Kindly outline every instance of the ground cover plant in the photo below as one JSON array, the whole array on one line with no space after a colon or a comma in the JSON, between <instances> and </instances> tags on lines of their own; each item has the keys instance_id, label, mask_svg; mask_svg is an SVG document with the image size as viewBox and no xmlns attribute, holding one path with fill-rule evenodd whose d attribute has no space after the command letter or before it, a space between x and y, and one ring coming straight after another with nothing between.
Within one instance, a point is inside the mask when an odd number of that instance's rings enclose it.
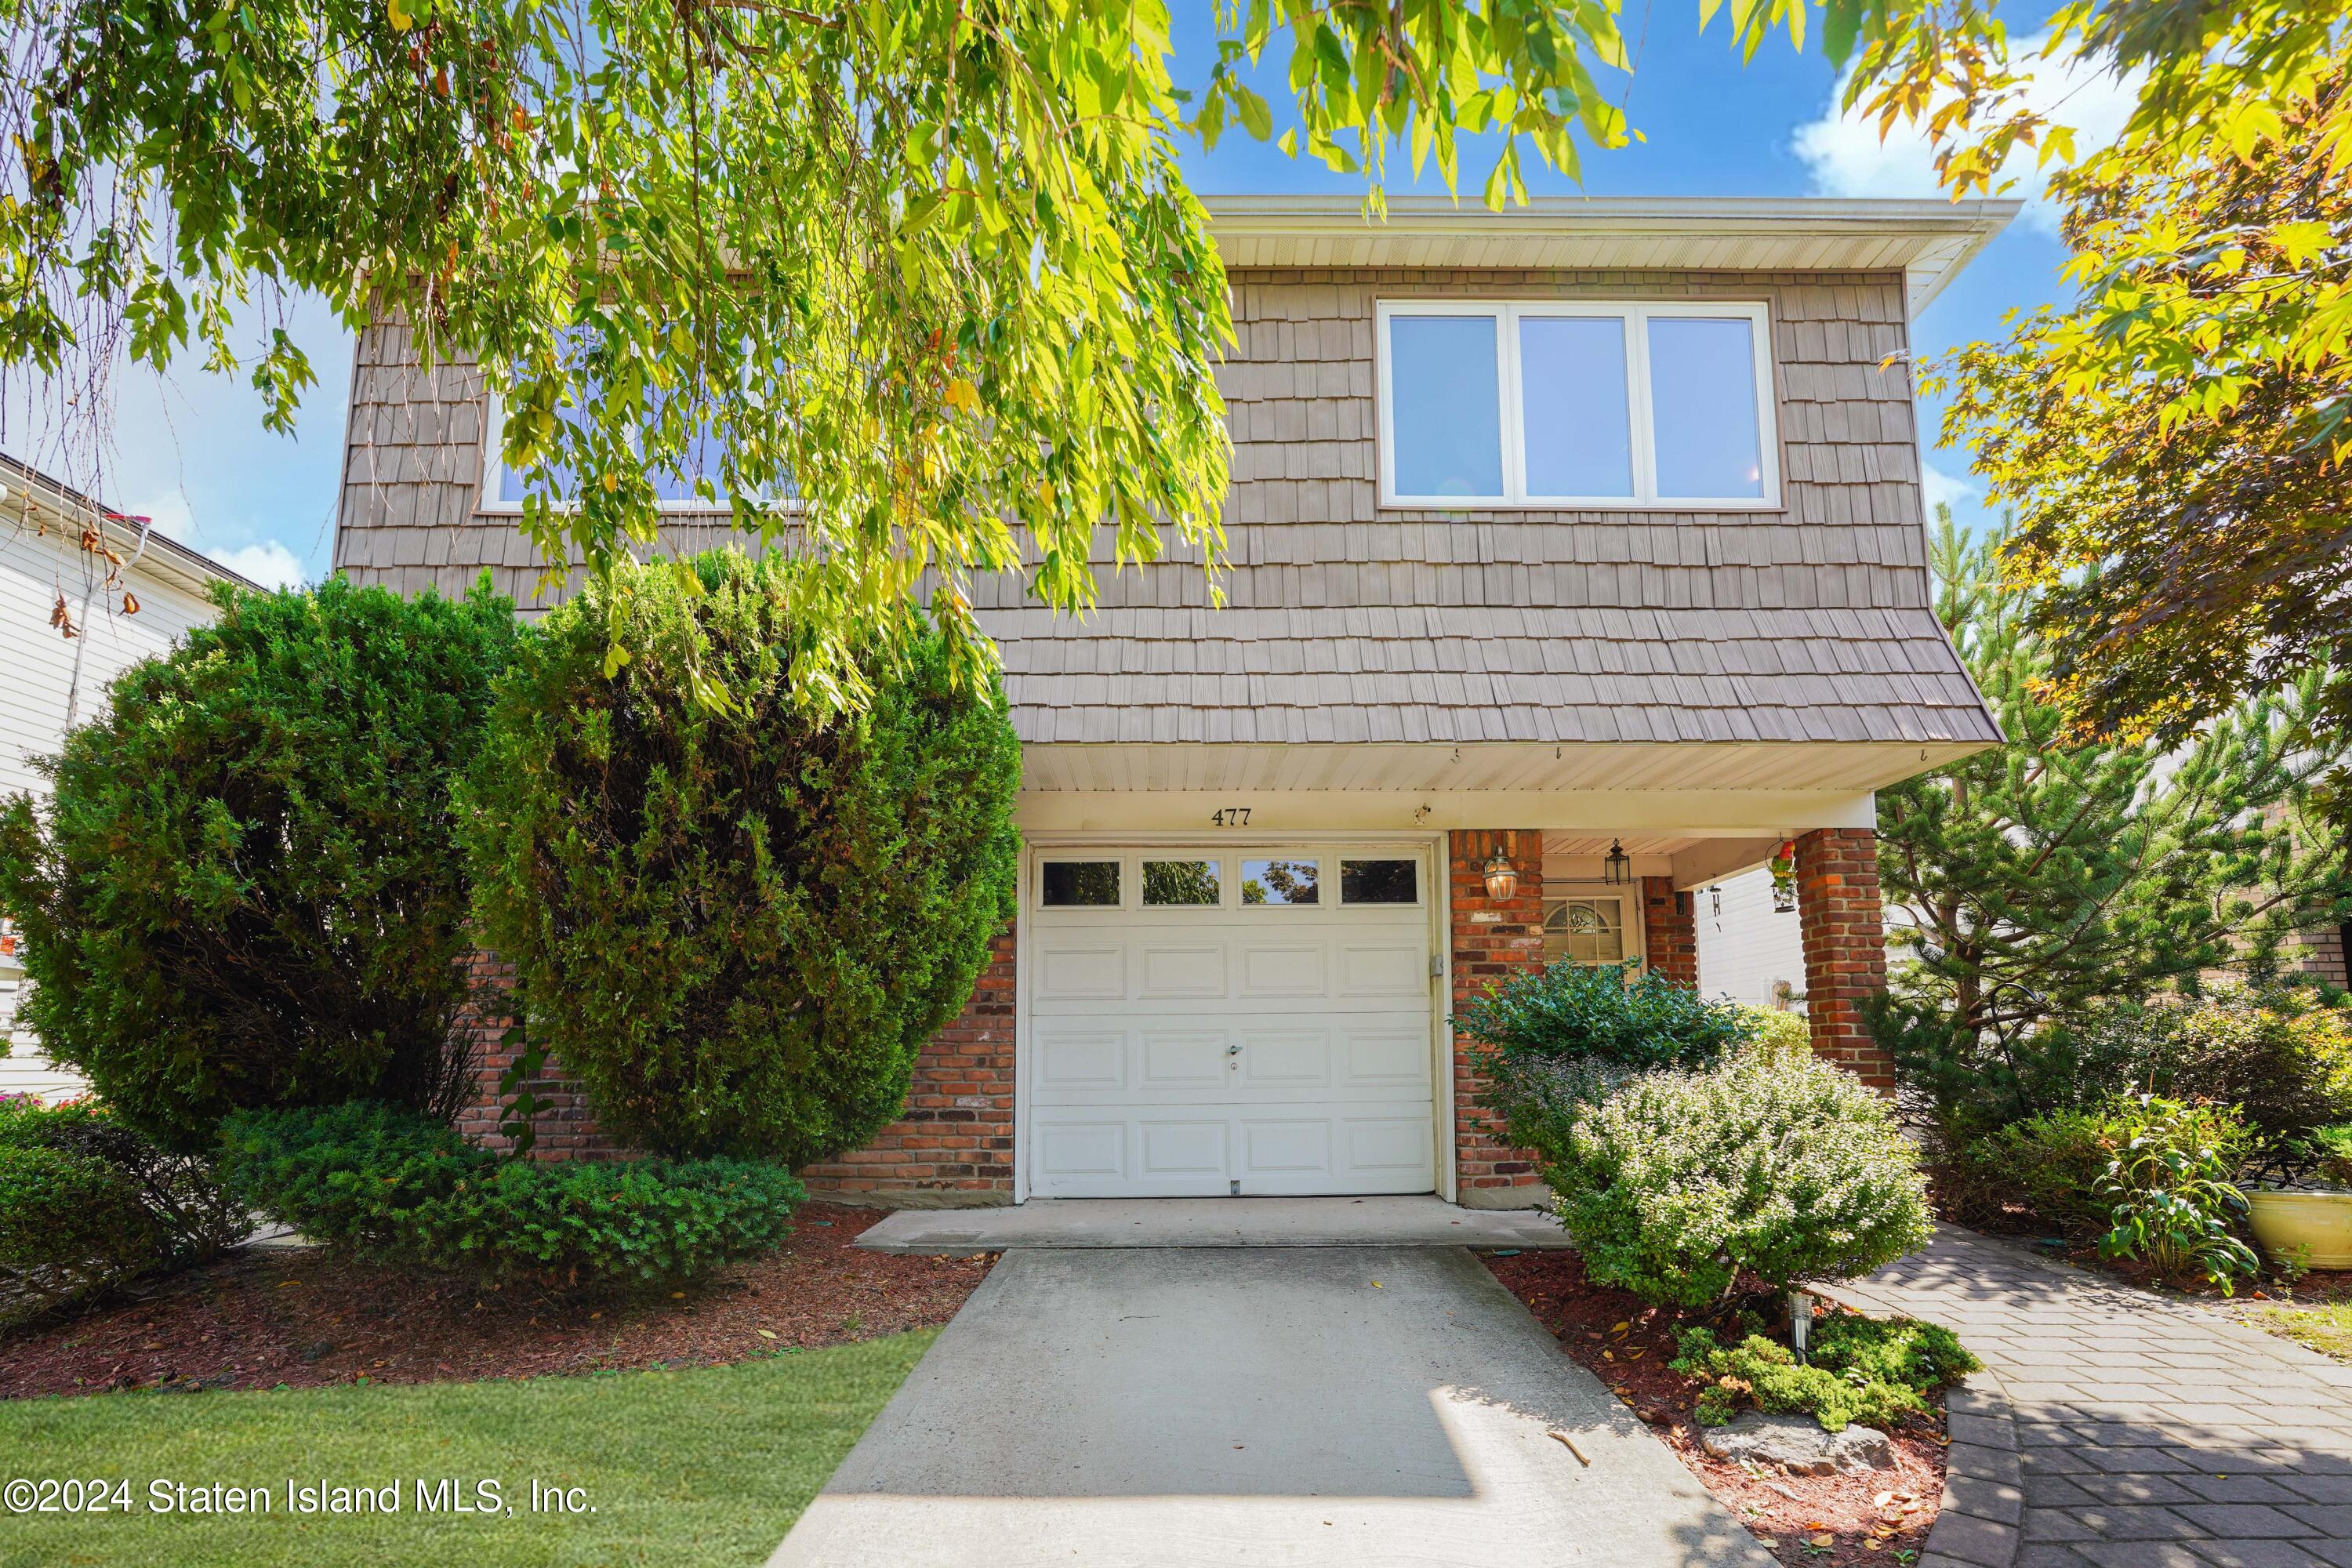
<instances>
[{"instance_id":1,"label":"ground cover plant","mask_svg":"<svg viewBox=\"0 0 2352 1568\"><path fill-rule=\"evenodd\" d=\"M251 1247L68 1320L18 1331L0 1345L0 1399L138 1390L174 1392L443 1382L710 1365L944 1325L987 1274L991 1256L902 1256L857 1249L853 1242L883 1211L816 1204L803 1209L782 1247L682 1288L608 1297L545 1291L527 1283L490 1288L459 1278L371 1266L321 1247Z\"/></svg>"},{"instance_id":2,"label":"ground cover plant","mask_svg":"<svg viewBox=\"0 0 2352 1568\"><path fill-rule=\"evenodd\" d=\"M547 1288L624 1289L679 1283L770 1249L789 1234L791 1215L806 1194L795 1177L772 1162L730 1159L541 1162L495 1154L467 1143L448 1127L392 1107L358 1103L328 1109L240 1112L222 1123L223 1183L237 1198L309 1238L368 1261L464 1276L487 1285L529 1281Z\"/></svg>"},{"instance_id":3,"label":"ground cover plant","mask_svg":"<svg viewBox=\"0 0 2352 1568\"><path fill-rule=\"evenodd\" d=\"M500 686L491 732L466 789L480 937L512 964L530 1047L551 1052L585 1085L608 1131L665 1155L770 1158L796 1167L860 1143L901 1113L917 1052L967 1001L992 940L1011 916L1017 849L1011 816L1020 753L998 689L955 679L945 640L911 612L871 623L856 646L857 711L827 715L798 700L792 673L803 650L808 574L794 563L714 552L687 566L645 568L625 597L593 587L549 616ZM697 698L698 684L716 679L732 695L720 711Z\"/></svg>"},{"instance_id":4,"label":"ground cover plant","mask_svg":"<svg viewBox=\"0 0 2352 1568\"><path fill-rule=\"evenodd\" d=\"M45 1472L133 1479L139 1511L12 1517L0 1539L0 1562L130 1568L377 1568L383 1563L473 1560L520 1568L641 1564L646 1568L736 1568L764 1560L929 1344L931 1332L919 1331L806 1352L755 1355L730 1366L387 1388L353 1386L180 1396L124 1393L87 1399L0 1401L0 1452L40 1456ZM152 1478L275 1486L278 1506L267 1516L162 1514L145 1508ZM289 1515L283 1492L288 1477L308 1485L398 1485L400 1512L341 1517ZM510 1514L420 1511L415 1479L454 1478L468 1498L481 1479L496 1480ZM528 1505L531 1482L579 1490L588 1512L533 1513Z\"/></svg>"},{"instance_id":5,"label":"ground cover plant","mask_svg":"<svg viewBox=\"0 0 2352 1568\"><path fill-rule=\"evenodd\" d=\"M1834 1313L1822 1320L1801 1362L1790 1345L1755 1331L1727 1336L1706 1325L1677 1326L1674 1331L1678 1352L1670 1368L1702 1384L1693 1412L1702 1426L1726 1425L1744 1407L1772 1414L1810 1414L1829 1432L1859 1423L1882 1429L1927 1409L1927 1396L1981 1367L1948 1329L1912 1320L1876 1320L1852 1313Z\"/></svg>"},{"instance_id":6,"label":"ground cover plant","mask_svg":"<svg viewBox=\"0 0 2352 1568\"><path fill-rule=\"evenodd\" d=\"M0 808L0 906L22 930L29 988L18 1019L57 1060L83 1073L122 1122L184 1152L209 1151L216 1121L234 1109L378 1099L446 1115L467 1085L453 1025L467 997L468 878L455 836L452 781L473 754L495 676L518 637L511 605L483 588L462 602L329 582L309 591L217 590L218 620L189 630L169 654L134 665L114 681L103 713L68 732L45 804L20 795Z\"/></svg>"},{"instance_id":7,"label":"ground cover plant","mask_svg":"<svg viewBox=\"0 0 2352 1568\"><path fill-rule=\"evenodd\" d=\"M1654 1305L1625 1290L1595 1283L1573 1251L1505 1251L1486 1256L1486 1266L1574 1357L1633 1410L1727 1510L1748 1525L1787 1568L1840 1568L1901 1563L1920 1549L1937 1514L1945 1468L1943 1388L1929 1386L1919 1409L1900 1411L1887 1430L1896 1464L1893 1470L1826 1475L1790 1474L1721 1459L1705 1450L1696 1403L1713 1384L1675 1371L1676 1330L1721 1324L1712 1313ZM1873 1321L1822 1302L1814 1320L1815 1339Z\"/></svg>"}]
</instances>

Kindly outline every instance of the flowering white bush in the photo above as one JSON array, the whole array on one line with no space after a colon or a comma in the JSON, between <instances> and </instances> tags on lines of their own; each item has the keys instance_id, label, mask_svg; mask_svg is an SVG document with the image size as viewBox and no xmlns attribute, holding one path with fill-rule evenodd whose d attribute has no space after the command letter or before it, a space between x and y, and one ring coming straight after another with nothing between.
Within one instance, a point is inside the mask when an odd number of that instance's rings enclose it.
<instances>
[{"instance_id":1,"label":"flowering white bush","mask_svg":"<svg viewBox=\"0 0 2352 1568\"><path fill-rule=\"evenodd\" d=\"M1853 1278L1923 1246L1929 1235L1928 1213L1916 1152L1895 1124L1890 1104L1851 1075L1813 1058L1742 1053L1698 1071L1659 1070L1628 1077L1602 1100L1581 1106L1543 1171L1558 1196L1556 1211L1581 1253L1589 1277L1662 1303L1697 1307L1730 1295L1744 1272L1774 1290L1808 1279Z\"/></svg>"}]
</instances>

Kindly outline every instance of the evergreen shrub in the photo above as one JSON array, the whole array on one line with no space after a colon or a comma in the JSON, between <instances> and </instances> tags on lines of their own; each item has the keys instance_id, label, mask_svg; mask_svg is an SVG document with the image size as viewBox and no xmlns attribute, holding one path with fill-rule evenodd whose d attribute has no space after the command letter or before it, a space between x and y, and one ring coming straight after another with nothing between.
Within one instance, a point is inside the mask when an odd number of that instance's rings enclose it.
<instances>
[{"instance_id":1,"label":"evergreen shrub","mask_svg":"<svg viewBox=\"0 0 2352 1568\"><path fill-rule=\"evenodd\" d=\"M772 1163L732 1160L541 1163L502 1158L469 1145L446 1127L395 1108L355 1103L333 1108L237 1113L223 1122L223 1179L240 1199L311 1239L373 1263L448 1272L492 1286L522 1281L571 1290L681 1283L773 1248L790 1233L790 1215L806 1195L799 1181Z\"/></svg>"},{"instance_id":2,"label":"evergreen shrub","mask_svg":"<svg viewBox=\"0 0 2352 1568\"><path fill-rule=\"evenodd\" d=\"M603 1126L656 1152L772 1157L795 1166L856 1146L902 1112L918 1049L962 1007L1013 904L1018 845L1011 820L1020 755L999 689L958 671L949 642L913 612L868 631L855 668L868 691L862 707L828 716L806 689L793 605L805 569L730 552L631 571L613 588L595 584L547 618L500 686L490 734L469 780L467 832L484 942L512 964L531 1045L553 1054L586 1086Z\"/></svg>"},{"instance_id":3,"label":"evergreen shrub","mask_svg":"<svg viewBox=\"0 0 2352 1568\"><path fill-rule=\"evenodd\" d=\"M29 988L19 1015L53 1058L85 1074L115 1117L184 1152L209 1151L219 1118L237 1108L333 1103L366 1096L444 1114L453 1110L467 1074L453 1026L466 995L467 879L455 836L452 784L480 735L491 681L516 639L511 605L484 586L465 601L397 595L334 580L307 591L216 590L218 619L115 679L104 712L72 731L47 768L55 788L45 805L20 795L0 808L0 908L23 929Z\"/></svg>"},{"instance_id":4,"label":"evergreen shrub","mask_svg":"<svg viewBox=\"0 0 2352 1568\"><path fill-rule=\"evenodd\" d=\"M49 1107L29 1097L0 1097L0 1323L74 1307L129 1280L205 1262L242 1238L250 1227L246 1212L223 1193L207 1159L163 1150L85 1100Z\"/></svg>"},{"instance_id":5,"label":"evergreen shrub","mask_svg":"<svg viewBox=\"0 0 2352 1568\"><path fill-rule=\"evenodd\" d=\"M1485 1083L1482 1103L1500 1119L1509 1142L1547 1156L1559 1153L1560 1138L1580 1110L1629 1074L1657 1068L1701 1068L1759 1036L1750 1010L1731 1002L1704 998L1693 987L1635 965L1582 965L1562 963L1515 975L1470 1002L1453 1021L1456 1032L1470 1041Z\"/></svg>"}]
</instances>

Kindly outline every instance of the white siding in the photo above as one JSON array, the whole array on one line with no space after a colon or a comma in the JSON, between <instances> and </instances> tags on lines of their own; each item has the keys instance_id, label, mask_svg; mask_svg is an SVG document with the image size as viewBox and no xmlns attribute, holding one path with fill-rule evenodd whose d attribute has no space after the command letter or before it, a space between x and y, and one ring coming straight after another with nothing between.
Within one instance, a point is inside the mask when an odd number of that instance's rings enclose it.
<instances>
[{"instance_id":1,"label":"white siding","mask_svg":"<svg viewBox=\"0 0 2352 1568\"><path fill-rule=\"evenodd\" d=\"M8 978L0 978L0 1037L6 1038L11 1047L9 1055L0 1057L0 1094L35 1093L51 1100L73 1098L84 1086L84 1080L71 1071L56 1067L39 1053L38 1042L28 1031L14 1028L13 1016L21 984L10 971Z\"/></svg>"},{"instance_id":2,"label":"white siding","mask_svg":"<svg viewBox=\"0 0 2352 1568\"><path fill-rule=\"evenodd\" d=\"M85 720L102 709L107 684L129 664L163 651L185 630L214 618L210 602L176 581L134 565L131 588L142 607L134 616L106 612L107 595L92 595L82 638L65 640L47 622L58 592L63 590L77 623L83 622L84 557L75 542L53 529L45 536L11 523L0 524L0 655L9 674L0 684L0 795L46 789L28 759L56 752L61 740L78 649L81 658L79 715Z\"/></svg>"},{"instance_id":3,"label":"white siding","mask_svg":"<svg viewBox=\"0 0 2352 1568\"><path fill-rule=\"evenodd\" d=\"M48 783L32 766L32 758L56 753L61 743L78 654L80 660L78 715L83 721L103 710L110 682L128 666L167 649L180 634L212 618L212 603L179 580L137 563L129 577L141 609L131 616L107 611L110 595L92 594L85 615L86 560L75 539L52 527L46 535L13 522L0 523L0 663L8 673L0 682L0 798L21 793L46 794ZM16 1031L9 1056L0 1057L0 1092L38 1092L48 1098L66 1098L79 1091L82 1080L46 1061L30 1036ZM8 958L0 958L0 1030L10 1030L22 972ZM60 590L84 636L68 641L50 626L48 618Z\"/></svg>"},{"instance_id":4,"label":"white siding","mask_svg":"<svg viewBox=\"0 0 2352 1568\"><path fill-rule=\"evenodd\" d=\"M1762 1006L1774 1005L1774 983L1783 981L1801 997L1806 985L1799 915L1773 910L1769 870L1759 868L1721 880L1718 913L1717 896L1705 887L1694 892L1700 990L1708 994L1725 994L1737 1001Z\"/></svg>"}]
</instances>

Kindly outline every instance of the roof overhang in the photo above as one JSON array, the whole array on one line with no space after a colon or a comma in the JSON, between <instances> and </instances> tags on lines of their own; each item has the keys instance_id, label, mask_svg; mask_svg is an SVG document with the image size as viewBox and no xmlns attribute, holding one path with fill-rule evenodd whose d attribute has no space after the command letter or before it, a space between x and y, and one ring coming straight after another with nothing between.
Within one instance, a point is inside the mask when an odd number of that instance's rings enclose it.
<instances>
[{"instance_id":1,"label":"roof overhang","mask_svg":"<svg viewBox=\"0 0 2352 1568\"><path fill-rule=\"evenodd\" d=\"M145 518L122 513L5 454L0 454L0 522L25 522L56 531L69 542L94 525L130 569L163 576L201 595L215 581L258 591L260 585L207 556L156 531Z\"/></svg>"},{"instance_id":2,"label":"roof overhang","mask_svg":"<svg viewBox=\"0 0 2352 1568\"><path fill-rule=\"evenodd\" d=\"M1085 816L1105 803L1147 798L1238 805L1283 801L1288 809L1386 810L1402 802L1439 813L1461 808L1474 816L1439 826L1494 826L1475 816L1503 800L1538 810L1522 823L1605 831L1773 832L1845 824L1800 821L1801 810L1830 796L1851 800L1988 749L1990 741L1854 742L1373 743L1024 743L1022 798Z\"/></svg>"},{"instance_id":3,"label":"roof overhang","mask_svg":"<svg viewBox=\"0 0 2352 1568\"><path fill-rule=\"evenodd\" d=\"M1441 197L1391 196L1385 219L1369 217L1357 198L1286 195L1228 195L1203 198L1227 268L1362 267L1903 272L1914 318L2022 207L2017 200L1853 200L1809 198L1552 197L1500 212Z\"/></svg>"}]
</instances>

